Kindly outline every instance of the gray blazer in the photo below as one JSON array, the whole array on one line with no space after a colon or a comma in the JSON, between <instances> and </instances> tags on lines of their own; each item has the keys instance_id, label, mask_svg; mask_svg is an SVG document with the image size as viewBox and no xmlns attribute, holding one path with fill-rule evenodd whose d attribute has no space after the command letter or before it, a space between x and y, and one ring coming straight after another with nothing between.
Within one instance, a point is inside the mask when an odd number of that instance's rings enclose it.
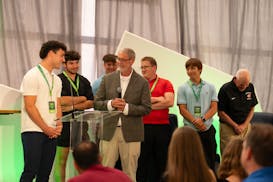
<instances>
[{"instance_id":1,"label":"gray blazer","mask_svg":"<svg viewBox=\"0 0 273 182\"><path fill-rule=\"evenodd\" d=\"M119 117L121 117L122 127L123 136L126 142L138 142L144 140L144 128L142 118L142 116L150 113L151 109L151 98L148 81L133 70L132 74L123 98L128 104L129 108L128 115L121 114L117 115L110 118L106 118L103 123L103 130L102 139L105 140L110 141L113 136L117 126ZM117 89L120 85L120 73L121 72L117 71L104 76L101 83L99 88L95 96L94 103L94 108L97 110L107 111L107 104L109 100L116 98L119 96Z\"/></svg>"}]
</instances>

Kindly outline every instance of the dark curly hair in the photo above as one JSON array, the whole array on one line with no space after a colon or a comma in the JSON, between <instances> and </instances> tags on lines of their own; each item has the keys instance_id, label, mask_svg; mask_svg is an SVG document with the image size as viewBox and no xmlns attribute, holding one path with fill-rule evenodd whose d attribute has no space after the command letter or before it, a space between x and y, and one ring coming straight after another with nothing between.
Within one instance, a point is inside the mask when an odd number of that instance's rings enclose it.
<instances>
[{"instance_id":1,"label":"dark curly hair","mask_svg":"<svg viewBox=\"0 0 273 182\"><path fill-rule=\"evenodd\" d=\"M68 50L65 54L65 62L73 60L78 60L79 61L81 57L79 53L77 51L71 50L69 52Z\"/></svg>"},{"instance_id":2,"label":"dark curly hair","mask_svg":"<svg viewBox=\"0 0 273 182\"><path fill-rule=\"evenodd\" d=\"M61 50L66 51L67 49L65 45L65 44L62 43L58 41L54 40L50 40L50 41L43 43L41 48L40 51L39 55L41 59L43 59L47 57L49 51L51 51L51 50L56 53L59 49L63 49Z\"/></svg>"}]
</instances>

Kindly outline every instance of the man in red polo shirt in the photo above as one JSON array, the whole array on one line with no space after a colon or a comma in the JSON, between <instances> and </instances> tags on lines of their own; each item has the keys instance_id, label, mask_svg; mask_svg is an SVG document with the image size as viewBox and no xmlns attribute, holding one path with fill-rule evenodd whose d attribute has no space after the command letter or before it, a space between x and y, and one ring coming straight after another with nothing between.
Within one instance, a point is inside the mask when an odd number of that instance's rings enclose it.
<instances>
[{"instance_id":1,"label":"man in red polo shirt","mask_svg":"<svg viewBox=\"0 0 273 182\"><path fill-rule=\"evenodd\" d=\"M172 107L174 103L174 90L171 82L165 79L159 77L156 73L157 67L157 63L155 59L151 57L144 57L141 61L141 68L143 76L148 80L150 86L151 96L152 110L149 115L143 116L144 128L144 142L141 143L141 153L138 161L137 180L138 182L155 181L159 181L165 169L166 164L168 147L170 138L170 127L168 117L169 111L169 107Z\"/></svg>"}]
</instances>

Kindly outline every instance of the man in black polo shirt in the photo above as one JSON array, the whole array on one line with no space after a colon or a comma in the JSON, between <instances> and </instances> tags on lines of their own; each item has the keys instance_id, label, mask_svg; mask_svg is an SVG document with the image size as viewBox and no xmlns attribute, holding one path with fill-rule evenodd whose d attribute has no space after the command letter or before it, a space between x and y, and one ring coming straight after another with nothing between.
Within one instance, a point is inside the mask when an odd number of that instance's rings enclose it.
<instances>
[{"instance_id":1,"label":"man in black polo shirt","mask_svg":"<svg viewBox=\"0 0 273 182\"><path fill-rule=\"evenodd\" d=\"M258 102L255 94L254 87L252 83L250 83L250 74L248 70L244 69L239 69L237 72L235 77L229 82L224 84L221 88L218 94L218 115L220 119L220 143L221 153L222 153L227 143L232 136L240 135L243 139L248 132L250 127L250 122L253 116L254 112L254 107Z\"/></svg>"},{"instance_id":2,"label":"man in black polo shirt","mask_svg":"<svg viewBox=\"0 0 273 182\"><path fill-rule=\"evenodd\" d=\"M67 51L65 55L65 62L63 63L64 71L58 75L62 79L62 84L61 103L63 115L64 116L73 112L74 111L82 111L93 107L93 95L91 85L87 79L81 75L77 73L80 66L79 61L81 57L79 53L75 51ZM70 123L63 123L63 129L60 137L57 138L57 152L55 162L55 171L54 175L55 177L55 181L59 181L64 182L65 178L66 162L68 157L70 144ZM87 132L88 128L88 124L85 122L83 122L82 132L83 136L82 135L82 140L90 140Z\"/></svg>"}]
</instances>

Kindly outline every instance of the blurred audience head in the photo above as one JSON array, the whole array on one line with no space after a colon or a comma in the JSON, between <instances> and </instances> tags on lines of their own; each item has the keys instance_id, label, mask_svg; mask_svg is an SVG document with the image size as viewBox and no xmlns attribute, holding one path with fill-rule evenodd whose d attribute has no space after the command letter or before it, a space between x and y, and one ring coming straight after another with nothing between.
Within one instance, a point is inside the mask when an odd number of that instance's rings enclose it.
<instances>
[{"instance_id":1,"label":"blurred audience head","mask_svg":"<svg viewBox=\"0 0 273 182\"><path fill-rule=\"evenodd\" d=\"M218 178L222 180L226 179L231 176L233 175L238 177L241 180L247 177L247 175L240 162L240 160L242 149L243 139L242 139L238 137L235 137L231 139L227 145L222 155L222 159L220 165L218 169Z\"/></svg>"},{"instance_id":2,"label":"blurred audience head","mask_svg":"<svg viewBox=\"0 0 273 182\"><path fill-rule=\"evenodd\" d=\"M206 182L206 181L210 182L215 181L215 179L206 162L202 146L200 138L196 131L191 128L187 126L183 126L185 127L177 128L173 133L169 147L168 156L168 160L166 170L164 175L164 179L168 182L189 181L194 182L201 181Z\"/></svg>"},{"instance_id":3,"label":"blurred audience head","mask_svg":"<svg viewBox=\"0 0 273 182\"><path fill-rule=\"evenodd\" d=\"M76 169L80 172L85 170L92 166L93 165L100 164L101 160L98 146L93 142L88 141L84 141L82 142L74 148L73 152L73 156Z\"/></svg>"},{"instance_id":4,"label":"blurred audience head","mask_svg":"<svg viewBox=\"0 0 273 182\"><path fill-rule=\"evenodd\" d=\"M250 174L255 171L265 167L273 166L273 156L272 158L273 150L273 125L269 124L253 124L250 132L247 136L243 144L243 148L241 156L241 163L244 168L248 174Z\"/></svg>"}]
</instances>

